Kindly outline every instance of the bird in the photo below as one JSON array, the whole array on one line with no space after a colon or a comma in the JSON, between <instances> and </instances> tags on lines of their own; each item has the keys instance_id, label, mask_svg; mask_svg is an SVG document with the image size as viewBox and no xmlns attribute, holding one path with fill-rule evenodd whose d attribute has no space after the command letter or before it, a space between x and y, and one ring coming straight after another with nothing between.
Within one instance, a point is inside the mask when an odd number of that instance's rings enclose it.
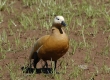
<instances>
[{"instance_id":1,"label":"bird","mask_svg":"<svg viewBox=\"0 0 110 80\"><path fill-rule=\"evenodd\" d=\"M66 33L64 32L63 27L66 27L66 24L63 16L55 16L55 17L52 24L51 31L50 35L45 35L38 39L34 45L32 49L31 53L29 57L29 65L31 69L32 65L33 65L34 68L36 68L37 63L42 59L45 63L44 67L45 66L48 68L47 60L51 60L54 61L54 69L56 69L57 61L57 60L63 56L64 55L65 55L69 48L69 39ZM32 60L33 58L33 63L31 62Z\"/></svg>"}]
</instances>

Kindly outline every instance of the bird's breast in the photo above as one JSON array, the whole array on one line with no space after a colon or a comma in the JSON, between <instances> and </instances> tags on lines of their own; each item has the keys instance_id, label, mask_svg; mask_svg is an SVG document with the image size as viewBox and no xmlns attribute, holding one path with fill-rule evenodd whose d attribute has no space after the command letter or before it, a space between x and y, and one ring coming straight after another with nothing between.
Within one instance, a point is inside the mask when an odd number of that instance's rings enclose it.
<instances>
[{"instance_id":1,"label":"bird's breast","mask_svg":"<svg viewBox=\"0 0 110 80\"><path fill-rule=\"evenodd\" d=\"M55 60L56 60L63 56L63 55L67 52L69 45L68 37L64 36L58 37L54 37L52 35L42 47L39 52L39 57L45 60L52 60L50 59Z\"/></svg>"}]
</instances>

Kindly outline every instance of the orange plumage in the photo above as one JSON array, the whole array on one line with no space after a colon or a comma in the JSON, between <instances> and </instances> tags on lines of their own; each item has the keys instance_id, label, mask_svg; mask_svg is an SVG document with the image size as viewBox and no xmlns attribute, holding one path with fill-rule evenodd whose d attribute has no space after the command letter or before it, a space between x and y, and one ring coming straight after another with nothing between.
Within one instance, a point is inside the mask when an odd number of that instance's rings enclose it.
<instances>
[{"instance_id":1,"label":"orange plumage","mask_svg":"<svg viewBox=\"0 0 110 80\"><path fill-rule=\"evenodd\" d=\"M56 64L57 60L63 56L67 51L69 47L69 41L68 37L62 28L62 27L66 26L65 21L64 23L64 18L61 16L56 16L53 23L52 28L52 33L50 35L46 35L38 39L35 45L34 46L30 56L29 59L31 61L31 59L34 59L33 66L34 64L34 68L35 68L37 63L38 63L40 59L44 60L46 62L48 60L56 61L55 62L55 67L56 69ZM31 62L29 63L31 64Z\"/></svg>"}]
</instances>

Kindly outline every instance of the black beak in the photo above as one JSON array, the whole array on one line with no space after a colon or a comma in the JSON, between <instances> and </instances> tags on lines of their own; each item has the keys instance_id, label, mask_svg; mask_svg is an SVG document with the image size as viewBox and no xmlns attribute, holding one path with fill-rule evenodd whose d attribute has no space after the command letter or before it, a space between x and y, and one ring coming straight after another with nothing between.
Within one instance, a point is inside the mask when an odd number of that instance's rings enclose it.
<instances>
[{"instance_id":1,"label":"black beak","mask_svg":"<svg viewBox=\"0 0 110 80\"><path fill-rule=\"evenodd\" d=\"M66 24L63 20L61 23L61 25L66 26Z\"/></svg>"}]
</instances>

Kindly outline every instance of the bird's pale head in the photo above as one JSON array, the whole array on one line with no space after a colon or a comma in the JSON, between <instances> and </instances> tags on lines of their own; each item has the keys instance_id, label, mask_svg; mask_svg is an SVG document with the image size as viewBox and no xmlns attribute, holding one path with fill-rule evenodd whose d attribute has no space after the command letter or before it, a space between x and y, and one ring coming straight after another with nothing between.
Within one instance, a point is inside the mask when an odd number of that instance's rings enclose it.
<instances>
[{"instance_id":1,"label":"bird's pale head","mask_svg":"<svg viewBox=\"0 0 110 80\"><path fill-rule=\"evenodd\" d=\"M66 26L66 24L63 16L56 16L54 19L53 25L58 26L62 26L60 27L65 26Z\"/></svg>"}]
</instances>

